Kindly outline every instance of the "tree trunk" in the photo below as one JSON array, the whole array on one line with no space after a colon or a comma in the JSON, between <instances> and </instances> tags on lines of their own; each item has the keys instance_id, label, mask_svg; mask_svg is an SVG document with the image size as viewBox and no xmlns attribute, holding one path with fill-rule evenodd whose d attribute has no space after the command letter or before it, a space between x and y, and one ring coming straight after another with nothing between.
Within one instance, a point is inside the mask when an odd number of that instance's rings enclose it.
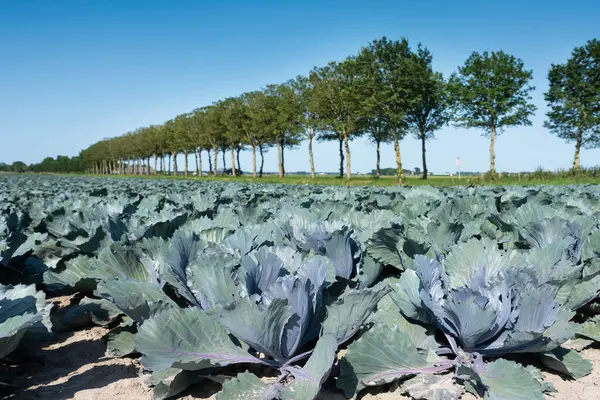
<instances>
[{"instance_id":1,"label":"tree trunk","mask_svg":"<svg viewBox=\"0 0 600 400\"><path fill-rule=\"evenodd\" d=\"M347 132L344 131L343 138L344 136L344 141L346 154L347 180L351 180L351 158L349 144L349 138Z\"/></svg>"},{"instance_id":2,"label":"tree trunk","mask_svg":"<svg viewBox=\"0 0 600 400\"><path fill-rule=\"evenodd\" d=\"M428 177L427 165L426 158L426 147L425 132L421 132L420 134L421 138L422 152L422 157L423 175L423 179L427 179Z\"/></svg>"},{"instance_id":3,"label":"tree trunk","mask_svg":"<svg viewBox=\"0 0 600 400\"><path fill-rule=\"evenodd\" d=\"M211 151L210 148L208 149L207 150L209 166L209 174L210 176L213 172L212 161L211 155Z\"/></svg>"},{"instance_id":4,"label":"tree trunk","mask_svg":"<svg viewBox=\"0 0 600 400\"><path fill-rule=\"evenodd\" d=\"M147 175L150 176L151 168L150 157L147 157Z\"/></svg>"},{"instance_id":5,"label":"tree trunk","mask_svg":"<svg viewBox=\"0 0 600 400\"><path fill-rule=\"evenodd\" d=\"M285 175L285 143L283 137L281 140L281 167L283 174L284 177Z\"/></svg>"},{"instance_id":6,"label":"tree trunk","mask_svg":"<svg viewBox=\"0 0 600 400\"><path fill-rule=\"evenodd\" d=\"M233 178L234 177L236 176L236 171L235 152L235 147L232 143L231 148L231 154L232 172L231 174Z\"/></svg>"},{"instance_id":7,"label":"tree trunk","mask_svg":"<svg viewBox=\"0 0 600 400\"><path fill-rule=\"evenodd\" d=\"M338 140L339 142L339 154L340 158L339 177L342 178L343 178L344 174L344 160L343 143L343 139L341 136Z\"/></svg>"},{"instance_id":8,"label":"tree trunk","mask_svg":"<svg viewBox=\"0 0 600 400\"><path fill-rule=\"evenodd\" d=\"M203 176L202 157L202 151L199 147L196 152L196 157L197 171L197 175L198 177L202 177Z\"/></svg>"},{"instance_id":9,"label":"tree trunk","mask_svg":"<svg viewBox=\"0 0 600 400\"><path fill-rule=\"evenodd\" d=\"M281 141L277 141L278 164L279 174L279 179L282 179L284 176L283 166L282 159L282 150Z\"/></svg>"},{"instance_id":10,"label":"tree trunk","mask_svg":"<svg viewBox=\"0 0 600 400\"><path fill-rule=\"evenodd\" d=\"M253 177L255 180L257 176L257 172L256 153L256 144L254 143L252 143L252 150L253 168Z\"/></svg>"},{"instance_id":11,"label":"tree trunk","mask_svg":"<svg viewBox=\"0 0 600 400\"><path fill-rule=\"evenodd\" d=\"M315 168L313 154L313 148L312 148L314 133L311 132L309 135L308 149L309 153L309 161L311 172L311 178L314 179L316 175L315 174Z\"/></svg>"},{"instance_id":12,"label":"tree trunk","mask_svg":"<svg viewBox=\"0 0 600 400\"><path fill-rule=\"evenodd\" d=\"M223 172L223 175L227 174L226 173L226 150L224 147L222 150Z\"/></svg>"},{"instance_id":13,"label":"tree trunk","mask_svg":"<svg viewBox=\"0 0 600 400\"><path fill-rule=\"evenodd\" d=\"M241 173L242 169L241 167L240 158L241 146L237 146L236 149L237 167L240 171Z\"/></svg>"},{"instance_id":14,"label":"tree trunk","mask_svg":"<svg viewBox=\"0 0 600 400\"><path fill-rule=\"evenodd\" d=\"M156 177L158 170L158 157L156 153L154 155L154 174Z\"/></svg>"},{"instance_id":15,"label":"tree trunk","mask_svg":"<svg viewBox=\"0 0 600 400\"><path fill-rule=\"evenodd\" d=\"M171 160L172 156L170 152L168 155L168 175L171 175Z\"/></svg>"},{"instance_id":16,"label":"tree trunk","mask_svg":"<svg viewBox=\"0 0 600 400\"><path fill-rule=\"evenodd\" d=\"M177 157L177 153L175 152L172 153L173 171L173 176L177 176L178 174Z\"/></svg>"},{"instance_id":17,"label":"tree trunk","mask_svg":"<svg viewBox=\"0 0 600 400\"><path fill-rule=\"evenodd\" d=\"M496 127L492 125L491 129L490 148L490 173L492 176L492 178L495 178L495 153L494 149L496 133Z\"/></svg>"},{"instance_id":18,"label":"tree trunk","mask_svg":"<svg viewBox=\"0 0 600 400\"><path fill-rule=\"evenodd\" d=\"M259 176L261 179L263 175L264 157L263 150L263 146L261 143L259 146L259 150L261 158L261 162L259 172Z\"/></svg>"},{"instance_id":19,"label":"tree trunk","mask_svg":"<svg viewBox=\"0 0 600 400\"><path fill-rule=\"evenodd\" d=\"M187 177L188 175L189 170L188 157L188 152L186 151L184 151L184 176Z\"/></svg>"},{"instance_id":20,"label":"tree trunk","mask_svg":"<svg viewBox=\"0 0 600 400\"><path fill-rule=\"evenodd\" d=\"M577 134L575 150L575 154L573 166L574 170L580 171L580 150L582 146L582 131L580 128Z\"/></svg>"},{"instance_id":21,"label":"tree trunk","mask_svg":"<svg viewBox=\"0 0 600 400\"><path fill-rule=\"evenodd\" d=\"M398 183L402 185L404 184L404 176L401 158L400 147L399 145L398 134L395 128L393 128L393 132L394 148L396 156L397 170Z\"/></svg>"},{"instance_id":22,"label":"tree trunk","mask_svg":"<svg viewBox=\"0 0 600 400\"><path fill-rule=\"evenodd\" d=\"M381 141L380 140L376 140L376 178L380 179L380 145Z\"/></svg>"},{"instance_id":23,"label":"tree trunk","mask_svg":"<svg viewBox=\"0 0 600 400\"><path fill-rule=\"evenodd\" d=\"M214 149L214 163L213 174L216 178L217 175L218 163L218 147L215 146Z\"/></svg>"},{"instance_id":24,"label":"tree trunk","mask_svg":"<svg viewBox=\"0 0 600 400\"><path fill-rule=\"evenodd\" d=\"M164 154L161 154L161 174L164 175L166 170L165 159L165 158Z\"/></svg>"}]
</instances>

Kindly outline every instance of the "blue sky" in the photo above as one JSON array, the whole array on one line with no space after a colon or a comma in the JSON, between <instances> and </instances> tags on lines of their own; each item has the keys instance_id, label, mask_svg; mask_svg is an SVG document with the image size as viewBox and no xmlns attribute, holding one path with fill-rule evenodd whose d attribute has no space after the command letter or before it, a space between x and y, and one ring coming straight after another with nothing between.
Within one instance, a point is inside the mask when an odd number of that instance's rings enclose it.
<instances>
[{"instance_id":1,"label":"blue sky","mask_svg":"<svg viewBox=\"0 0 600 400\"><path fill-rule=\"evenodd\" d=\"M542 126L546 109L542 96L547 87L546 74L551 63L565 62L572 49L599 35L600 2L596 0L558 1L349 1L307 1L60 0L0 1L0 162L37 162L47 156L75 155L85 147L105 137L116 136L140 126L161 123L178 114L223 98L286 80L332 60L340 60L374 39L385 35L391 38L407 37L415 46L419 41L433 51L435 68L448 76L474 51L502 49L523 59L527 68L534 70L534 103L539 107L531 127L508 129L497 141L497 169L509 171L530 170L540 166L550 169L571 167L574 146L549 134ZM431 171L453 171L457 155L461 157L464 170L486 170L489 164L488 141L476 130L448 128L438 131L436 140L429 141L428 160ZM351 143L353 171L370 171L375 165L375 149L364 139ZM317 170L336 171L338 162L335 143L319 143L314 151ZM408 137L400 144L405 168L420 166L420 149L417 141ZM305 144L286 154L287 171L309 169ZM584 150L581 163L588 166L600 164L600 150ZM382 167L394 167L392 147L383 148ZM266 156L265 170L277 170L274 150ZM250 169L250 154L244 153L241 166Z\"/></svg>"}]
</instances>

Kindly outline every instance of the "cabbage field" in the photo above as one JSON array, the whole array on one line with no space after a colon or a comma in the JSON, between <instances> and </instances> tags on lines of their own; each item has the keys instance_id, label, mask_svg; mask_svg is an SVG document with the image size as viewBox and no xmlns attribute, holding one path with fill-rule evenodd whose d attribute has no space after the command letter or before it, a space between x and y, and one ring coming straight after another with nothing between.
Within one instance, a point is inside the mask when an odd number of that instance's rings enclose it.
<instances>
[{"instance_id":1,"label":"cabbage field","mask_svg":"<svg viewBox=\"0 0 600 400\"><path fill-rule=\"evenodd\" d=\"M600 187L591 186L436 188L379 188L244 184L238 183L38 176L0 176L0 358L9 359L29 342L52 334L56 328L76 330L89 323L107 327L106 351L109 356L139 358L154 399L176 398L192 385L220 384L216 400L251 399L311 400L326 393L351 399L373 390L392 391L407 398L433 400L481 397L492 400L542 399L556 389L546 378L548 370L567 379L580 379L593 372L592 364L580 353L600 342ZM76 301L61 312L45 299L74 294ZM13 383L1 375L3 388ZM23 388L13 385L15 399Z\"/></svg>"}]
</instances>

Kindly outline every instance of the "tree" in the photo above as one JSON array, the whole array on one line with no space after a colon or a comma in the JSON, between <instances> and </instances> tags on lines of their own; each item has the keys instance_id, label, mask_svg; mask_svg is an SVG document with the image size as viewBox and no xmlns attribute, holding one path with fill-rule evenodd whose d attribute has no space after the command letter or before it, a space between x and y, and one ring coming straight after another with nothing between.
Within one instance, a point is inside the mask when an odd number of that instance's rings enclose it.
<instances>
[{"instance_id":1,"label":"tree","mask_svg":"<svg viewBox=\"0 0 600 400\"><path fill-rule=\"evenodd\" d=\"M250 128L250 122L246 103L242 97L236 97L234 98L229 98L223 101L224 112L223 113L223 124L226 129L226 134L225 134L231 150L232 170L232 176L236 177L236 160L234 156L234 151L237 151L237 161L238 167L241 172L241 166L239 160L239 152L242 147L242 143L247 137L246 133Z\"/></svg>"},{"instance_id":2,"label":"tree","mask_svg":"<svg viewBox=\"0 0 600 400\"><path fill-rule=\"evenodd\" d=\"M381 174L381 144L391 142L390 131L385 119L376 116L374 117L365 117L363 120L364 130L368 132L369 140L376 144L376 167L375 174L376 178L380 178Z\"/></svg>"},{"instance_id":3,"label":"tree","mask_svg":"<svg viewBox=\"0 0 600 400\"><path fill-rule=\"evenodd\" d=\"M343 175L343 160L342 143L345 149L346 169L346 178L351 180L351 158L349 142L352 138L359 136L363 133L360 129L361 107L360 98L361 74L355 58L349 58L340 63L332 62L323 67L313 69L310 75L310 81L313 87L312 99L309 109L320 121L321 129L320 139L325 140L338 140L340 144L340 174Z\"/></svg>"},{"instance_id":4,"label":"tree","mask_svg":"<svg viewBox=\"0 0 600 400\"><path fill-rule=\"evenodd\" d=\"M222 124L222 113L223 115L222 105L216 103L212 105L204 108L206 136L210 145L213 149L213 175L217 177L218 165L218 159L219 149L225 145L225 139L223 134L224 128ZM225 171L225 164L223 168Z\"/></svg>"},{"instance_id":5,"label":"tree","mask_svg":"<svg viewBox=\"0 0 600 400\"><path fill-rule=\"evenodd\" d=\"M311 178L314 179L316 177L313 150L313 141L319 129L321 121L319 119L311 104L313 97L314 88L310 80L304 76L299 76L294 80L292 81L292 85L300 101L301 109L301 115L300 122L301 128L304 134L304 138L308 140L309 163L311 171Z\"/></svg>"},{"instance_id":6,"label":"tree","mask_svg":"<svg viewBox=\"0 0 600 400\"><path fill-rule=\"evenodd\" d=\"M210 157L210 151L211 147L209 139L207 135L209 130L207 126L207 121L206 114L204 109L196 109L192 112L190 125L192 130L191 135L194 144L197 162L198 177L202 177L203 173L202 150L204 149L208 152L209 170L210 174L212 171L212 163Z\"/></svg>"},{"instance_id":7,"label":"tree","mask_svg":"<svg viewBox=\"0 0 600 400\"><path fill-rule=\"evenodd\" d=\"M253 117L258 119L256 123L260 126L267 135L269 142L276 145L278 154L278 160L279 178L282 179L285 175L285 171L284 152L286 147L293 147L299 143L301 128L300 130L301 104L299 98L289 83L274 85L269 85L263 90L263 94L256 99L259 103Z\"/></svg>"},{"instance_id":8,"label":"tree","mask_svg":"<svg viewBox=\"0 0 600 400\"><path fill-rule=\"evenodd\" d=\"M373 41L366 47L362 49L357 59L358 65L361 71L362 79L360 87L362 91L362 115L376 118L377 126L386 126L388 130L388 138L393 141L396 158L396 168L398 181L401 185L404 180L404 174L399 141L405 136L407 129L406 116L411 106L419 100L410 89L414 62L412 54L407 40L392 41L384 37Z\"/></svg>"},{"instance_id":9,"label":"tree","mask_svg":"<svg viewBox=\"0 0 600 400\"><path fill-rule=\"evenodd\" d=\"M150 147L154 157L154 175L157 175L158 167L158 157L160 156L164 159L164 154L166 146L166 140L165 133L161 126L156 125L152 125L147 128L147 138L150 143Z\"/></svg>"},{"instance_id":10,"label":"tree","mask_svg":"<svg viewBox=\"0 0 600 400\"><path fill-rule=\"evenodd\" d=\"M12 164L11 169L11 171L17 173L22 173L27 171L28 169L27 164L21 161L16 161Z\"/></svg>"},{"instance_id":11,"label":"tree","mask_svg":"<svg viewBox=\"0 0 600 400\"><path fill-rule=\"evenodd\" d=\"M535 88L529 85L532 78L532 71L525 69L522 61L514 56L501 51L495 51L491 53L486 52L480 53L474 52L450 79L450 89L456 113L456 126L482 129L484 135L490 137L490 174L495 175L495 155L494 148L496 136L502 133L504 129L510 127L531 125L530 116L535 112L536 108L531 102L530 92Z\"/></svg>"},{"instance_id":12,"label":"tree","mask_svg":"<svg viewBox=\"0 0 600 400\"><path fill-rule=\"evenodd\" d=\"M432 64L432 56L430 51L423 47L419 46L413 58L414 65L410 75L411 79L410 91L412 96L415 96L416 101L411 102L406 115L408 126L416 138L421 141L422 155L422 165L423 179L427 179L428 174L426 156L426 140L433 138L436 131L440 129L450 121L451 115L449 108L449 98L445 81L442 75L433 71Z\"/></svg>"},{"instance_id":13,"label":"tree","mask_svg":"<svg viewBox=\"0 0 600 400\"><path fill-rule=\"evenodd\" d=\"M576 171L580 169L580 148L594 148L600 146L600 40L589 40L585 46L575 48L567 62L563 64L553 64L548 72L549 90L544 94L550 110L547 114L548 119L544 124L552 133L569 142L575 141L575 151L573 167Z\"/></svg>"},{"instance_id":14,"label":"tree","mask_svg":"<svg viewBox=\"0 0 600 400\"><path fill-rule=\"evenodd\" d=\"M258 147L261 158L261 163L259 176L262 177L262 171L264 163L264 144L268 139L268 135L265 133L266 129L265 123L269 118L265 113L267 112L266 108L266 100L264 91L256 91L243 94L241 98L244 105L244 110L245 114L242 126L245 137L245 142L251 146L252 156L252 162L253 178L257 178L257 163L256 152Z\"/></svg>"},{"instance_id":15,"label":"tree","mask_svg":"<svg viewBox=\"0 0 600 400\"><path fill-rule=\"evenodd\" d=\"M171 149L173 158L173 165L174 175L178 175L176 158L179 153L183 153L184 157L184 176L188 176L189 170L189 165L188 154L194 147L192 143L192 129L191 118L189 114L182 114L177 116L174 120L168 122L167 125L170 126L170 140L169 145Z\"/></svg>"}]
</instances>

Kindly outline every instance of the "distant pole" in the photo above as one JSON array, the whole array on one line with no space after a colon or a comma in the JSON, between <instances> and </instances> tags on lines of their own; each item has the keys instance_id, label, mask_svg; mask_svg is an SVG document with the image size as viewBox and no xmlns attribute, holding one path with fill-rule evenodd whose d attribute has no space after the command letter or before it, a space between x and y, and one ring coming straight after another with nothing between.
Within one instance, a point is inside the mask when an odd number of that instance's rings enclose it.
<instances>
[{"instance_id":1,"label":"distant pole","mask_svg":"<svg viewBox=\"0 0 600 400\"><path fill-rule=\"evenodd\" d=\"M456 165L458 174L458 178L460 181L460 172L461 162L460 157L456 157Z\"/></svg>"}]
</instances>

